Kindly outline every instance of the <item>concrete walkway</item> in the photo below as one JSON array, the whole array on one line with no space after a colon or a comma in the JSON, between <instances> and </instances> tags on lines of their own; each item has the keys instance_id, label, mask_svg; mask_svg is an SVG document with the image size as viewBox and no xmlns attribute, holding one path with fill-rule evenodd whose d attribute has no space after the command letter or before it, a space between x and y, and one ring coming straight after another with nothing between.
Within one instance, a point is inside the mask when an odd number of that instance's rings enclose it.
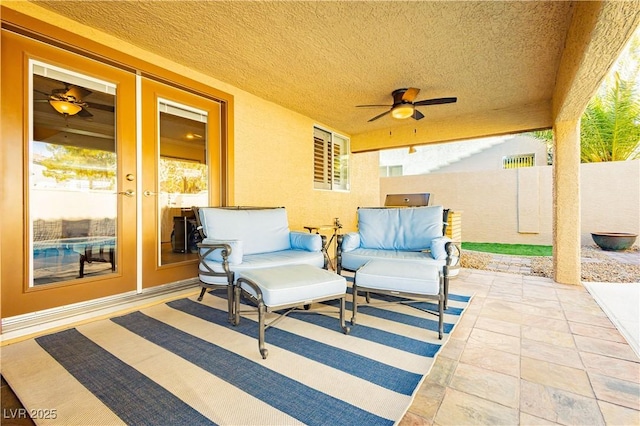
<instances>
[{"instance_id":1,"label":"concrete walkway","mask_svg":"<svg viewBox=\"0 0 640 426\"><path fill-rule=\"evenodd\" d=\"M640 357L640 283L601 283L585 282L583 284L607 316L618 330L625 338L636 354Z\"/></svg>"}]
</instances>

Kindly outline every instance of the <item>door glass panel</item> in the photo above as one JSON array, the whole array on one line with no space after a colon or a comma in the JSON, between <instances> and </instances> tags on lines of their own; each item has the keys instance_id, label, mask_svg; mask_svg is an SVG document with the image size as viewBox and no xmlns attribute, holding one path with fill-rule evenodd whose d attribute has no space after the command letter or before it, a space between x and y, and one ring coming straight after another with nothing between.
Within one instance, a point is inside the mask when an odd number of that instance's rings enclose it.
<instances>
[{"instance_id":1,"label":"door glass panel","mask_svg":"<svg viewBox=\"0 0 640 426\"><path fill-rule=\"evenodd\" d=\"M118 198L117 194L117 154L115 136L115 105L116 85L32 60L30 66L31 118L29 160L30 173L28 202L30 222L30 286L37 286L116 272Z\"/></svg>"},{"instance_id":2,"label":"door glass panel","mask_svg":"<svg viewBox=\"0 0 640 426\"><path fill-rule=\"evenodd\" d=\"M197 244L199 236L191 206L206 206L208 202L208 173L206 149L207 143L207 113L187 106L161 99L158 103L159 119L158 198L158 215L160 250L159 258L162 265L197 259Z\"/></svg>"}]
</instances>

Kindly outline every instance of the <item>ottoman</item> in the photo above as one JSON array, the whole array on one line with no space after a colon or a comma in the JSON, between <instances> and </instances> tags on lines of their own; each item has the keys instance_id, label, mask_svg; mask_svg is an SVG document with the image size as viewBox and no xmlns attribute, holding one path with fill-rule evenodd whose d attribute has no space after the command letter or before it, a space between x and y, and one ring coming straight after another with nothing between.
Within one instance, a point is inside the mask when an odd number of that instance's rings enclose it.
<instances>
[{"instance_id":1,"label":"ottoman","mask_svg":"<svg viewBox=\"0 0 640 426\"><path fill-rule=\"evenodd\" d=\"M356 271L353 286L353 313L351 321L352 325L356 324L358 291L367 292L367 301L369 301L368 293L386 294L415 300L432 299L438 300L439 332L439 340L443 335L444 283L443 274L438 266L427 264L419 261L374 259L369 261Z\"/></svg>"},{"instance_id":2,"label":"ottoman","mask_svg":"<svg viewBox=\"0 0 640 426\"><path fill-rule=\"evenodd\" d=\"M263 359L267 359L268 351L264 346L264 334L267 327L274 323L265 325L265 313L278 310L303 306L307 308L311 303L337 299L340 299L340 326L345 334L349 334L349 329L345 324L345 317L346 279L330 271L306 264L298 264L243 271L235 284L235 310L235 325L239 324L240 319L239 304L242 295L257 306L258 310L259 336L258 334L259 350Z\"/></svg>"}]
</instances>

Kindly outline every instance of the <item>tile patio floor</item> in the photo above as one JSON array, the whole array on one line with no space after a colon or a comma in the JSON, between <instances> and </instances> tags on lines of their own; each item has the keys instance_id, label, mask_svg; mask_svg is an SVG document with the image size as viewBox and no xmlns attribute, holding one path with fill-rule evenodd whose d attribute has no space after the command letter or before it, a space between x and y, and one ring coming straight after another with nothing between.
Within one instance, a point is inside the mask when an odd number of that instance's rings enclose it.
<instances>
[{"instance_id":1,"label":"tile patio floor","mask_svg":"<svg viewBox=\"0 0 640 426\"><path fill-rule=\"evenodd\" d=\"M478 270L462 269L459 277L451 281L450 291L475 295L469 307L415 398L401 425L452 425L475 424L539 425L552 424L577 425L640 425L640 360L583 286L558 285L548 278Z\"/></svg>"}]
</instances>

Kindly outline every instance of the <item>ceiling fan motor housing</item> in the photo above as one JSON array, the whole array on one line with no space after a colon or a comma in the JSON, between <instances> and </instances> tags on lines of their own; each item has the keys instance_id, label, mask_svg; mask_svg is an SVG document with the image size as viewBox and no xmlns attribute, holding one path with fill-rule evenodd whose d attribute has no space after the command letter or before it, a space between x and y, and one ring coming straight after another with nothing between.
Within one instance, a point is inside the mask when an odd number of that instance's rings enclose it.
<instances>
[{"instance_id":1,"label":"ceiling fan motor housing","mask_svg":"<svg viewBox=\"0 0 640 426\"><path fill-rule=\"evenodd\" d=\"M394 100L393 104L395 105L405 103L410 104L413 102L406 100L404 100L403 97L405 93L408 90L405 88L401 89L393 90L392 95Z\"/></svg>"}]
</instances>

